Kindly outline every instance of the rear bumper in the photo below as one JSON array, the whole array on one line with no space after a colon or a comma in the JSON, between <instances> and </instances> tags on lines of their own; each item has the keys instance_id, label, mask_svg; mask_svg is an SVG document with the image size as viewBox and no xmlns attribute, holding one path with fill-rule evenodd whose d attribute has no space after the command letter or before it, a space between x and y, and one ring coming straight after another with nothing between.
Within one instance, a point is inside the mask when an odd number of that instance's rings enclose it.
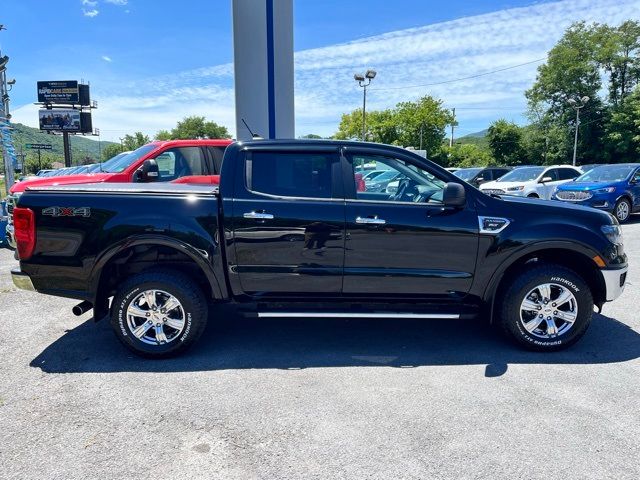
<instances>
[{"instance_id":1,"label":"rear bumper","mask_svg":"<svg viewBox=\"0 0 640 480\"><path fill-rule=\"evenodd\" d=\"M625 286L628 267L625 267L621 269L605 269L601 270L604 280L606 288L606 301L612 301L619 297L624 290Z\"/></svg>"},{"instance_id":2,"label":"rear bumper","mask_svg":"<svg viewBox=\"0 0 640 480\"><path fill-rule=\"evenodd\" d=\"M10 224L7 224L5 233L6 235L6 240L9 245L13 248L15 249L16 245L14 233L14 228L12 223L8 223Z\"/></svg>"},{"instance_id":3,"label":"rear bumper","mask_svg":"<svg viewBox=\"0 0 640 480\"><path fill-rule=\"evenodd\" d=\"M12 280L15 286L20 289L30 291L35 291L33 284L29 276L18 269L12 269L11 274Z\"/></svg>"}]
</instances>

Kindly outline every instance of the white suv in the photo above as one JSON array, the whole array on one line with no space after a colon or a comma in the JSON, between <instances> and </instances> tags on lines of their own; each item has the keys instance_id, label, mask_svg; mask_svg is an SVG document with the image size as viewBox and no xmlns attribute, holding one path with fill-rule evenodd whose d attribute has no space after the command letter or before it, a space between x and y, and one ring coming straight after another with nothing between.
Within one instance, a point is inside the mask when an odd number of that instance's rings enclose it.
<instances>
[{"instance_id":1,"label":"white suv","mask_svg":"<svg viewBox=\"0 0 640 480\"><path fill-rule=\"evenodd\" d=\"M554 191L557 186L571 181L583 173L577 168L569 165L562 165L558 166L536 166L518 167L503 176L497 180L485 183L480 186L481 191L488 194L503 194L545 199L550 199Z\"/></svg>"}]
</instances>

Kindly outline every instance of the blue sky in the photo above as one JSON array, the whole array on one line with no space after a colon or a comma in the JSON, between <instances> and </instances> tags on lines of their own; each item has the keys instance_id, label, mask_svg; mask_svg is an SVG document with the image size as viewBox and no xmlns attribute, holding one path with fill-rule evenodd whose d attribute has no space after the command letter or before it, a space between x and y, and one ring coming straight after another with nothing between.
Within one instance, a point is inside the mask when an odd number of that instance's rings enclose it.
<instances>
[{"instance_id":1,"label":"blue sky","mask_svg":"<svg viewBox=\"0 0 640 480\"><path fill-rule=\"evenodd\" d=\"M442 99L447 106L456 107L462 135L483 129L492 121L502 117L522 122L525 105L523 93L535 79L536 68L571 21L580 19L616 24L628 18L640 19L640 0L563 0L559 1L485 0L439 2L412 0L294 0L294 32L296 83L296 134L316 133L327 135L335 132L341 114L361 105L361 91L352 80L352 73L371 67L378 71L369 99L371 108L385 108L429 93ZM185 115L199 114L234 129L232 49L230 0L187 0L177 3L164 0L60 0L51 5L39 0L2 0L0 22L9 29L0 33L0 49L11 57L7 76L18 79L10 97L14 120L34 126L37 122L35 102L37 80L82 79L92 82L92 97L100 103L93 120L105 139L113 139L139 129L151 135L161 128L170 128ZM529 65L462 81L440 83L525 63Z\"/></svg>"}]
</instances>

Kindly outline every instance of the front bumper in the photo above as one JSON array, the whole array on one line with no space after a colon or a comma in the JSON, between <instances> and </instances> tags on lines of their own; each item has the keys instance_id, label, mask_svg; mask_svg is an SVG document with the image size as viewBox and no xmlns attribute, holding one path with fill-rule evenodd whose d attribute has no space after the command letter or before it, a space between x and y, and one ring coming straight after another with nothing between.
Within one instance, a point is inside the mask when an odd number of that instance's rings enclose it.
<instances>
[{"instance_id":1,"label":"front bumper","mask_svg":"<svg viewBox=\"0 0 640 480\"><path fill-rule=\"evenodd\" d=\"M613 301L621 295L625 288L628 266L620 269L606 269L600 270L603 276L606 288L606 301Z\"/></svg>"},{"instance_id":2,"label":"front bumper","mask_svg":"<svg viewBox=\"0 0 640 480\"><path fill-rule=\"evenodd\" d=\"M18 269L12 269L11 274L12 280L15 286L20 289L30 291L35 291L33 284L29 276Z\"/></svg>"}]
</instances>

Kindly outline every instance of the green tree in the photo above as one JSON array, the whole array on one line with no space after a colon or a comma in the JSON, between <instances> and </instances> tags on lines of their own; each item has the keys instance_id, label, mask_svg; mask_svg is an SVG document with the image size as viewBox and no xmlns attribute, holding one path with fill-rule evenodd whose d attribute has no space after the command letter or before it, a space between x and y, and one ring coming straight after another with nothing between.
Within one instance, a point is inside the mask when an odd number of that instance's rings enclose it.
<instances>
[{"instance_id":1,"label":"green tree","mask_svg":"<svg viewBox=\"0 0 640 480\"><path fill-rule=\"evenodd\" d=\"M161 130L156 133L155 138L157 140L163 141L170 140L172 139L171 132L167 130Z\"/></svg>"},{"instance_id":2,"label":"green tree","mask_svg":"<svg viewBox=\"0 0 640 480\"><path fill-rule=\"evenodd\" d=\"M340 123L337 131L334 136L336 139L343 140L348 140L361 139L362 133L362 109L357 109L349 113L342 114ZM373 141L379 141L375 138L369 138Z\"/></svg>"},{"instance_id":3,"label":"green tree","mask_svg":"<svg viewBox=\"0 0 640 480\"><path fill-rule=\"evenodd\" d=\"M499 165L517 165L526 163L527 158L522 145L523 132L521 127L512 122L501 119L491 124L488 130L488 136L489 146L493 157Z\"/></svg>"},{"instance_id":4,"label":"green tree","mask_svg":"<svg viewBox=\"0 0 640 480\"><path fill-rule=\"evenodd\" d=\"M107 160L117 155L123 151L122 147L120 144L116 143L111 143L113 144L109 144L102 149L102 161Z\"/></svg>"},{"instance_id":5,"label":"green tree","mask_svg":"<svg viewBox=\"0 0 640 480\"><path fill-rule=\"evenodd\" d=\"M41 152L39 160L37 152L29 152L25 160L24 167L24 173L29 174L36 174L39 170L46 169L52 169L53 159L51 155Z\"/></svg>"},{"instance_id":6,"label":"green tree","mask_svg":"<svg viewBox=\"0 0 640 480\"><path fill-rule=\"evenodd\" d=\"M593 27L596 44L596 61L609 76L609 100L614 106L622 103L626 97L632 93L634 88L640 81L640 22L628 20L617 27L605 25L597 25Z\"/></svg>"},{"instance_id":7,"label":"green tree","mask_svg":"<svg viewBox=\"0 0 640 480\"><path fill-rule=\"evenodd\" d=\"M226 127L219 125L212 121L206 121L205 116L191 116L185 118L177 123L176 127L169 132L165 130L159 131L155 138L164 140L175 139L198 139L207 138L211 139L224 138L230 138L230 135Z\"/></svg>"},{"instance_id":8,"label":"green tree","mask_svg":"<svg viewBox=\"0 0 640 480\"><path fill-rule=\"evenodd\" d=\"M121 141L125 151L132 151L150 142L150 138L146 135L141 132L136 132L131 135L129 134L125 135Z\"/></svg>"},{"instance_id":9,"label":"green tree","mask_svg":"<svg viewBox=\"0 0 640 480\"><path fill-rule=\"evenodd\" d=\"M434 157L441 153L441 145L445 135L445 127L453 121L453 116L447 109L442 108L442 101L426 96L414 102L402 102L397 104L395 108L376 111L368 111L366 117L366 140L375 142L408 146L419 147L421 135L423 149L427 150L429 156ZM338 131L334 136L338 139L361 139L362 133L362 109L358 109L342 115Z\"/></svg>"},{"instance_id":10,"label":"green tree","mask_svg":"<svg viewBox=\"0 0 640 480\"><path fill-rule=\"evenodd\" d=\"M422 142L422 148L426 150L428 155L434 157L440 153L442 143L445 137L445 128L453 122L454 118L450 110L443 108L442 101L429 96L425 96L414 102L401 102L396 107L396 119L400 143L404 146L413 146L417 148Z\"/></svg>"},{"instance_id":11,"label":"green tree","mask_svg":"<svg viewBox=\"0 0 640 480\"><path fill-rule=\"evenodd\" d=\"M319 135L311 133L298 137L301 139L322 139L323 137Z\"/></svg>"},{"instance_id":12,"label":"green tree","mask_svg":"<svg viewBox=\"0 0 640 480\"><path fill-rule=\"evenodd\" d=\"M444 146L443 148L443 152L446 156L446 166L464 168L478 166L487 166L496 163L489 152L477 145L473 144L463 144L457 143L452 146L454 147Z\"/></svg>"},{"instance_id":13,"label":"green tree","mask_svg":"<svg viewBox=\"0 0 640 480\"><path fill-rule=\"evenodd\" d=\"M640 153L640 86L638 86L632 94L621 104L612 108L612 111L604 126L605 132L605 142L608 154L615 162L636 162Z\"/></svg>"}]
</instances>

